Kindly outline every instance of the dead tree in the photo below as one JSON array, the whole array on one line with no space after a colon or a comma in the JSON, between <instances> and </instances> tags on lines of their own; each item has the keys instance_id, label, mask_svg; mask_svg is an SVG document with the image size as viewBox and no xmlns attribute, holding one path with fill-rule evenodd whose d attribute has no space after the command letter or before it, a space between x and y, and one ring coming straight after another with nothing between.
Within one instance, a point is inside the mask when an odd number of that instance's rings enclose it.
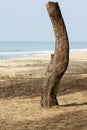
<instances>
[{"instance_id":1,"label":"dead tree","mask_svg":"<svg viewBox=\"0 0 87 130\"><path fill-rule=\"evenodd\" d=\"M54 54L51 54L51 60L49 65L48 66L46 74L46 77L42 86L42 88L41 103L42 107L50 107L56 105L58 105L57 97L57 93L60 81L60 80L62 77L67 68L69 60L69 43L66 29L63 18L62 17L61 12L59 6L57 2L48 2L46 6L48 11L49 16L51 20L53 26L55 37L55 49Z\"/></svg>"}]
</instances>

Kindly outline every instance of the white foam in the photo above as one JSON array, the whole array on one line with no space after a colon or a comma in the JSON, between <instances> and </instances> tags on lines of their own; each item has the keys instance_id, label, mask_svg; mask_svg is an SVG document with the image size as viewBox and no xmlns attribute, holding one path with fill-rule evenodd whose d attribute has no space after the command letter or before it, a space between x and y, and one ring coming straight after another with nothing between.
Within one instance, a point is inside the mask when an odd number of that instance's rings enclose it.
<instances>
[{"instance_id":1,"label":"white foam","mask_svg":"<svg viewBox=\"0 0 87 130\"><path fill-rule=\"evenodd\" d=\"M69 51L73 52L71 51L76 52L86 52L87 50L87 49L72 49Z\"/></svg>"}]
</instances>

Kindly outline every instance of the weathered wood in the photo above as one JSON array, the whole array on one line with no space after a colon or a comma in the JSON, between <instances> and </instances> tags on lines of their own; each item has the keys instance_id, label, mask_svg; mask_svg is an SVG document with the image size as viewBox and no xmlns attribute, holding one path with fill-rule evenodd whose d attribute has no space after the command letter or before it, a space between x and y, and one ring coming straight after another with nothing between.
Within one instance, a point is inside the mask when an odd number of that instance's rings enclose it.
<instances>
[{"instance_id":1,"label":"weathered wood","mask_svg":"<svg viewBox=\"0 0 87 130\"><path fill-rule=\"evenodd\" d=\"M61 12L59 6L57 2L48 2L46 6L53 26L55 37L55 49L54 54L51 54L51 60L49 65L48 66L46 74L46 77L42 86L42 88L41 103L42 107L50 107L56 105L58 105L57 96L57 91L54 90L59 88L57 88L58 84L59 86L60 80L62 77L67 68L69 60L69 43L66 29L63 18L62 17Z\"/></svg>"}]
</instances>

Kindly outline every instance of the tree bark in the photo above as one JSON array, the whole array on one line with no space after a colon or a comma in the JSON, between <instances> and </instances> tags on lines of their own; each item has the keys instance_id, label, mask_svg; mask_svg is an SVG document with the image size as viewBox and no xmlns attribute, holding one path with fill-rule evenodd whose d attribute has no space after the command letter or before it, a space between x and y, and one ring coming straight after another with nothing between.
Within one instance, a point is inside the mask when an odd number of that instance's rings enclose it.
<instances>
[{"instance_id":1,"label":"tree bark","mask_svg":"<svg viewBox=\"0 0 87 130\"><path fill-rule=\"evenodd\" d=\"M41 103L42 107L50 107L56 105L58 105L57 96L57 92L60 81L60 80L62 77L67 68L69 60L69 43L66 29L63 18L62 17L61 12L59 6L57 2L48 2L46 6L48 11L49 16L51 20L53 26L55 37L55 49L54 54L51 54L51 60L48 66L46 73L46 77L42 86L42 88Z\"/></svg>"}]
</instances>

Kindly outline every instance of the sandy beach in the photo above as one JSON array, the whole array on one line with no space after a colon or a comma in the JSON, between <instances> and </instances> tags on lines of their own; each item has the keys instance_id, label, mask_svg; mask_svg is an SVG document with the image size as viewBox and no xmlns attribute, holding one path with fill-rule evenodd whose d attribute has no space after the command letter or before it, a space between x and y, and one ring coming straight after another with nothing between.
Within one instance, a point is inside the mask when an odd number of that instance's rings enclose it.
<instances>
[{"instance_id":1,"label":"sandy beach","mask_svg":"<svg viewBox=\"0 0 87 130\"><path fill-rule=\"evenodd\" d=\"M61 80L58 95L59 106L56 106L49 109L45 109L41 108L40 103L41 97L41 88L45 75L46 69L48 65L50 60L50 56L41 56L29 58L19 59L4 60L0 60L0 130L87 130L87 53L86 51L84 52L70 52L70 60L68 68L65 74Z\"/></svg>"}]
</instances>

